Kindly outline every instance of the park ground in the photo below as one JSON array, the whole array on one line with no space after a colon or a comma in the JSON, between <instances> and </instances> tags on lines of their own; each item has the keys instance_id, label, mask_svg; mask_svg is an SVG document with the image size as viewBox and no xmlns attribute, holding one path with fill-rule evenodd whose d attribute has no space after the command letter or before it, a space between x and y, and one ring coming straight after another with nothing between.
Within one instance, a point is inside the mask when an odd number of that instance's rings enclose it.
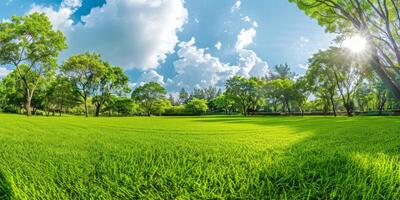
<instances>
[{"instance_id":1,"label":"park ground","mask_svg":"<svg viewBox=\"0 0 400 200\"><path fill-rule=\"evenodd\" d=\"M197 117L136 117L114 118L52 117L29 117L18 115L0 114L0 199L235 199L239 198L246 199L400 199L400 118L394 117L276 117L235 117L219 116Z\"/></svg>"}]
</instances>

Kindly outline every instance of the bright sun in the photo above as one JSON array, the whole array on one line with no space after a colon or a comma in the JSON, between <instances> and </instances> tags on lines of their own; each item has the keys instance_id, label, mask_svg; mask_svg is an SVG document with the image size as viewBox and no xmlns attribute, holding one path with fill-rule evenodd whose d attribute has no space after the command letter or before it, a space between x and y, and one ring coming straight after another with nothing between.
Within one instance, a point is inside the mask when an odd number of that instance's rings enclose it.
<instances>
[{"instance_id":1,"label":"bright sun","mask_svg":"<svg viewBox=\"0 0 400 200\"><path fill-rule=\"evenodd\" d=\"M342 46L351 50L351 51L355 53L359 53L363 51L366 47L367 46L367 42L365 38L359 35L355 35L343 41L342 45L344 45Z\"/></svg>"}]
</instances>

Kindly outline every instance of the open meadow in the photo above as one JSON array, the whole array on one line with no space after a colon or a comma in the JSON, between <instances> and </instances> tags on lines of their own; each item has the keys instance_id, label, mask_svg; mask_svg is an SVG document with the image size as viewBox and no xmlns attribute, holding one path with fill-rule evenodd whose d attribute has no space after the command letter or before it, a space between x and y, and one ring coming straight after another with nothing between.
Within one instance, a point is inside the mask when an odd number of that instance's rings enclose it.
<instances>
[{"instance_id":1,"label":"open meadow","mask_svg":"<svg viewBox=\"0 0 400 200\"><path fill-rule=\"evenodd\" d=\"M352 118L312 117L229 117L223 116L201 117L150 117L116 118L50 117L29 117L17 115L0 114L0 199L210 199L229 198L262 199L400 199L400 134L400 119L393 117L356 117Z\"/></svg>"}]
</instances>

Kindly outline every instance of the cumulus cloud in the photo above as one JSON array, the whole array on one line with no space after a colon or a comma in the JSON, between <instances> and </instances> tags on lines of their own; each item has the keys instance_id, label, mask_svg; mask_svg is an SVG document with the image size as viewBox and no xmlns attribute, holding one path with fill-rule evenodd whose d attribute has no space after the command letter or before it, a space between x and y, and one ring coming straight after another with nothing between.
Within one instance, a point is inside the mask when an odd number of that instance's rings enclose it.
<instances>
[{"instance_id":1,"label":"cumulus cloud","mask_svg":"<svg viewBox=\"0 0 400 200\"><path fill-rule=\"evenodd\" d=\"M222 63L218 58L214 57L210 54L205 52L205 49L195 47L195 38L190 39L192 40L186 42L182 42L178 45L180 49L178 50L177 54L179 59L174 62L174 67L177 75L168 82L170 87L174 89L184 88L191 89L198 87L203 87L216 86L223 87L225 80L234 75L238 70L238 66L231 66L227 64Z\"/></svg>"},{"instance_id":2,"label":"cumulus cloud","mask_svg":"<svg viewBox=\"0 0 400 200\"><path fill-rule=\"evenodd\" d=\"M241 19L246 22L250 22L251 20L252 19L248 16L246 16Z\"/></svg>"},{"instance_id":3,"label":"cumulus cloud","mask_svg":"<svg viewBox=\"0 0 400 200\"><path fill-rule=\"evenodd\" d=\"M241 6L241 0L237 0L233 6L231 8L231 13L233 13L239 10L240 10Z\"/></svg>"},{"instance_id":4,"label":"cumulus cloud","mask_svg":"<svg viewBox=\"0 0 400 200\"><path fill-rule=\"evenodd\" d=\"M56 10L52 7L46 7L39 5L33 4L32 7L28 13L38 12L46 14L52 23L55 30L60 30L65 31L70 30L73 24L73 19L72 21L71 17L76 10L82 5L82 1L80 0L64 0L61 4L58 10Z\"/></svg>"},{"instance_id":5,"label":"cumulus cloud","mask_svg":"<svg viewBox=\"0 0 400 200\"><path fill-rule=\"evenodd\" d=\"M182 42L178 45L179 49L177 52L179 59L173 63L177 75L166 82L169 89L176 91L183 87L190 90L201 87L202 88L212 86L223 87L226 80L235 75L240 75L246 77L264 77L268 71L268 64L258 57L254 51L245 49L238 50L239 60L237 65L231 65L228 63L221 62L218 58L213 56L209 53L206 53L206 49L196 47L194 37L190 41Z\"/></svg>"},{"instance_id":6,"label":"cumulus cloud","mask_svg":"<svg viewBox=\"0 0 400 200\"><path fill-rule=\"evenodd\" d=\"M258 23L255 21L252 23L253 27L257 28L258 27Z\"/></svg>"},{"instance_id":7,"label":"cumulus cloud","mask_svg":"<svg viewBox=\"0 0 400 200\"><path fill-rule=\"evenodd\" d=\"M220 50L222 46L222 44L219 40L215 45L214 47L218 50Z\"/></svg>"},{"instance_id":8,"label":"cumulus cloud","mask_svg":"<svg viewBox=\"0 0 400 200\"><path fill-rule=\"evenodd\" d=\"M244 49L240 49L239 51L238 49L239 57L239 70L238 74L245 77L263 77L268 74L269 67L267 63L257 56L255 52L251 50Z\"/></svg>"},{"instance_id":9,"label":"cumulus cloud","mask_svg":"<svg viewBox=\"0 0 400 200\"><path fill-rule=\"evenodd\" d=\"M164 85L165 84L164 79L164 77L153 70L148 70L150 71L143 72L139 78L137 82L140 84L146 83L149 82L156 82L162 85Z\"/></svg>"},{"instance_id":10,"label":"cumulus cloud","mask_svg":"<svg viewBox=\"0 0 400 200\"><path fill-rule=\"evenodd\" d=\"M46 13L57 28L63 30L69 40L69 49L62 55L66 56L87 51L94 51L99 53L107 60L126 69L131 69L133 68L145 70L155 69L161 63L163 63L168 55L174 52L174 48L179 41L177 35L187 21L188 14L183 2L183 0L107 0L104 6L92 9L89 15L82 17L82 23L73 24L71 18L75 8L81 5L79 0L64 0L58 11L51 7L47 7L33 6L31 11L41 11Z\"/></svg>"},{"instance_id":11,"label":"cumulus cloud","mask_svg":"<svg viewBox=\"0 0 400 200\"><path fill-rule=\"evenodd\" d=\"M256 35L256 30L252 27L248 29L242 29L238 35L237 37L237 41L235 46L236 50L242 49L253 43L253 40Z\"/></svg>"},{"instance_id":12,"label":"cumulus cloud","mask_svg":"<svg viewBox=\"0 0 400 200\"><path fill-rule=\"evenodd\" d=\"M0 67L0 78L2 78L6 76L10 73L13 71L6 69L8 68Z\"/></svg>"}]
</instances>

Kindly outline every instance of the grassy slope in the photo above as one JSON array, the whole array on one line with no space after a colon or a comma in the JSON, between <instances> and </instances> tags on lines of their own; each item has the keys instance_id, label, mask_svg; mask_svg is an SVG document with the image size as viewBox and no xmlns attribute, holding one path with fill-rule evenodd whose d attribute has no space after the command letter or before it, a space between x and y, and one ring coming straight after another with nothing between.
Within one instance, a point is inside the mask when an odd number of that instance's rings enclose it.
<instances>
[{"instance_id":1,"label":"grassy slope","mask_svg":"<svg viewBox=\"0 0 400 200\"><path fill-rule=\"evenodd\" d=\"M318 198L369 199L400 199L400 119L372 117L368 118L326 118L320 117L294 118L243 118L239 117L173 118L92 118L86 119L78 117L30 117L0 114L0 198L58 199L75 198L85 199L150 198L264 198L314 199Z\"/></svg>"}]
</instances>

